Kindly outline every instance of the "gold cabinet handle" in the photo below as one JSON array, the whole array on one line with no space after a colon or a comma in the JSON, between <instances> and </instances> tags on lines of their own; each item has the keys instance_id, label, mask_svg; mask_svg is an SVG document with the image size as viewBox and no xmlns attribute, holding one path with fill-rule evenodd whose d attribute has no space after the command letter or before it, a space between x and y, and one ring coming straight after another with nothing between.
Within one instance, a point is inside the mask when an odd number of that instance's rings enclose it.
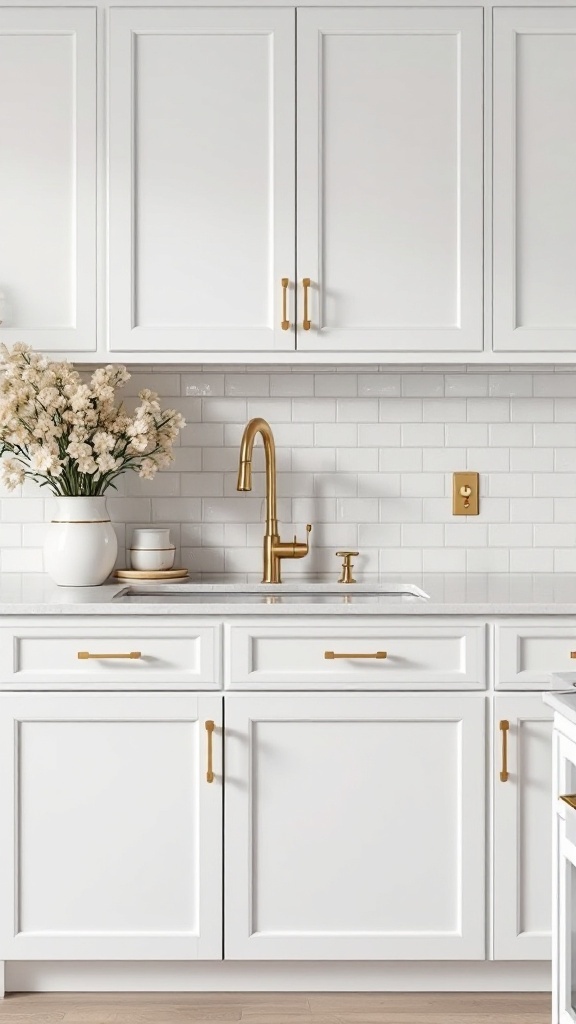
<instances>
[{"instance_id":1,"label":"gold cabinet handle","mask_svg":"<svg viewBox=\"0 0 576 1024\"><path fill-rule=\"evenodd\" d=\"M571 808L576 810L576 794L568 794L564 795L560 795L558 798L568 804Z\"/></svg>"},{"instance_id":2,"label":"gold cabinet handle","mask_svg":"<svg viewBox=\"0 0 576 1024\"><path fill-rule=\"evenodd\" d=\"M206 781L211 784L214 780L213 761L213 735L215 727L214 721L209 720L205 722L205 727L207 734L207 764Z\"/></svg>"},{"instance_id":3,"label":"gold cabinet handle","mask_svg":"<svg viewBox=\"0 0 576 1024\"><path fill-rule=\"evenodd\" d=\"M304 296L303 328L303 329L308 332L311 328L311 322L309 318L309 291L311 284L310 278L304 278L302 282L303 286Z\"/></svg>"},{"instance_id":4,"label":"gold cabinet handle","mask_svg":"<svg viewBox=\"0 0 576 1024\"><path fill-rule=\"evenodd\" d=\"M499 725L502 736L501 765L500 781L504 782L508 781L509 776L508 769L508 753L507 742L509 727L509 721L505 720L501 720Z\"/></svg>"},{"instance_id":5,"label":"gold cabinet handle","mask_svg":"<svg viewBox=\"0 0 576 1024\"><path fill-rule=\"evenodd\" d=\"M379 660L387 658L387 651L379 651L372 653L339 653L332 651L324 651L324 657L326 660L345 659L377 659Z\"/></svg>"},{"instance_id":6,"label":"gold cabinet handle","mask_svg":"<svg viewBox=\"0 0 576 1024\"><path fill-rule=\"evenodd\" d=\"M77 656L78 660L86 660L93 659L97 660L112 659L123 659L136 660L141 659L142 656L140 651L135 651L124 653L91 653L87 651L78 651Z\"/></svg>"},{"instance_id":7,"label":"gold cabinet handle","mask_svg":"<svg viewBox=\"0 0 576 1024\"><path fill-rule=\"evenodd\" d=\"M572 659L576 659L576 651L571 651L570 654L570 658Z\"/></svg>"},{"instance_id":8,"label":"gold cabinet handle","mask_svg":"<svg viewBox=\"0 0 576 1024\"><path fill-rule=\"evenodd\" d=\"M289 279L285 277L286 278L282 278L282 314L281 329L285 331L289 329L291 325L287 317L287 292L289 284Z\"/></svg>"}]
</instances>

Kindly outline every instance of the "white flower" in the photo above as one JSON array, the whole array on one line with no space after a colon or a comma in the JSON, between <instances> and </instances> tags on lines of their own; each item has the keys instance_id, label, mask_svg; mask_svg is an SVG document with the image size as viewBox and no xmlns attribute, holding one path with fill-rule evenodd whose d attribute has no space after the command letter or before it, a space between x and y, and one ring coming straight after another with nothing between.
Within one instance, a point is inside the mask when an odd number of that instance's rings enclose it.
<instances>
[{"instance_id":1,"label":"white flower","mask_svg":"<svg viewBox=\"0 0 576 1024\"><path fill-rule=\"evenodd\" d=\"M158 470L158 467L152 459L148 458L143 460L140 468L139 475L140 478L149 480L154 478Z\"/></svg>"},{"instance_id":2,"label":"white flower","mask_svg":"<svg viewBox=\"0 0 576 1024\"><path fill-rule=\"evenodd\" d=\"M115 459L110 453L103 453L97 456L96 461L99 470L103 474L115 469L119 467L119 460Z\"/></svg>"},{"instance_id":3,"label":"white flower","mask_svg":"<svg viewBox=\"0 0 576 1024\"><path fill-rule=\"evenodd\" d=\"M0 471L2 480L8 490L13 490L23 482L25 478L25 470L21 463L16 459L6 458L0 464Z\"/></svg>"},{"instance_id":4,"label":"white flower","mask_svg":"<svg viewBox=\"0 0 576 1024\"><path fill-rule=\"evenodd\" d=\"M140 404L131 415L117 402L116 393L131 377L125 367L111 364L97 369L91 375L81 374L69 362L51 362L25 344L16 344L11 349L0 345L0 455L0 476L9 488L17 487L26 476L46 476L52 493L65 495L77 493L101 494L124 469L138 470L143 478L149 479L173 460L172 447L185 421L175 410L162 411L158 395L149 389L140 391Z\"/></svg>"},{"instance_id":5,"label":"white flower","mask_svg":"<svg viewBox=\"0 0 576 1024\"><path fill-rule=\"evenodd\" d=\"M35 449L31 455L30 464L31 468L34 472L41 473L52 473L57 466L58 462L57 455L48 445L42 445Z\"/></svg>"}]
</instances>

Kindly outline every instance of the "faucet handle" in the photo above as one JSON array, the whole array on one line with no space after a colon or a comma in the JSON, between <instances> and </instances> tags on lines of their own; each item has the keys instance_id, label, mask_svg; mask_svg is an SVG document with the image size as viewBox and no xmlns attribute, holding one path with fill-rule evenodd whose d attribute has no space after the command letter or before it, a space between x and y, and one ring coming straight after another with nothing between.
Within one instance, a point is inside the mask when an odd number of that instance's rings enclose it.
<instances>
[{"instance_id":1,"label":"faucet handle","mask_svg":"<svg viewBox=\"0 0 576 1024\"><path fill-rule=\"evenodd\" d=\"M307 536L305 542L298 542L296 533L294 534L293 543L293 549L295 553L295 557L303 557L309 553L309 536L312 530L312 525L307 523L306 528Z\"/></svg>"},{"instance_id":2,"label":"faucet handle","mask_svg":"<svg viewBox=\"0 0 576 1024\"><path fill-rule=\"evenodd\" d=\"M351 559L360 553L357 551L338 551L336 553L337 557L342 557L343 559L341 575L338 581L339 583L350 584L357 582L352 573L353 566Z\"/></svg>"}]
</instances>

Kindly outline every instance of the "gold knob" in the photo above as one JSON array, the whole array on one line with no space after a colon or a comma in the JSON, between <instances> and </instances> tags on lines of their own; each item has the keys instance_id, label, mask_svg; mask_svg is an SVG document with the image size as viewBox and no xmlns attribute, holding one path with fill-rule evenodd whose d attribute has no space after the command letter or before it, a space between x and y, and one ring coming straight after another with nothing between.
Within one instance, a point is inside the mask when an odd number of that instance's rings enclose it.
<instances>
[{"instance_id":1,"label":"gold knob","mask_svg":"<svg viewBox=\"0 0 576 1024\"><path fill-rule=\"evenodd\" d=\"M570 654L570 658L572 659L576 659L576 651L571 651Z\"/></svg>"},{"instance_id":2,"label":"gold knob","mask_svg":"<svg viewBox=\"0 0 576 1024\"><path fill-rule=\"evenodd\" d=\"M285 331L290 328L290 323L287 316L287 292L289 284L289 278L282 278L282 314L281 329Z\"/></svg>"},{"instance_id":3,"label":"gold knob","mask_svg":"<svg viewBox=\"0 0 576 1024\"><path fill-rule=\"evenodd\" d=\"M352 557L358 556L359 552L357 551L338 551L336 553L337 557L342 557L343 559L341 575L338 581L339 583L352 584L357 582L352 573L353 565L351 561Z\"/></svg>"}]
</instances>

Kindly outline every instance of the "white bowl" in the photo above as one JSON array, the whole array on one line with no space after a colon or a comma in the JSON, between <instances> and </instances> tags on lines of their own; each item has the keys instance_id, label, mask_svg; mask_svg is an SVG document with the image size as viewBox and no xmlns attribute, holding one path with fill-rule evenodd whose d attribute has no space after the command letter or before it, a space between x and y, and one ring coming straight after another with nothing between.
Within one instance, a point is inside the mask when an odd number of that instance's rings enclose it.
<instances>
[{"instance_id":1,"label":"white bowl","mask_svg":"<svg viewBox=\"0 0 576 1024\"><path fill-rule=\"evenodd\" d=\"M135 528L132 534L131 549L168 549L171 545L169 528Z\"/></svg>"},{"instance_id":2,"label":"white bowl","mask_svg":"<svg viewBox=\"0 0 576 1024\"><path fill-rule=\"evenodd\" d=\"M173 568L175 557L175 546L171 545L168 547L159 549L143 548L130 548L130 558L131 568L138 571L164 571Z\"/></svg>"}]
</instances>

